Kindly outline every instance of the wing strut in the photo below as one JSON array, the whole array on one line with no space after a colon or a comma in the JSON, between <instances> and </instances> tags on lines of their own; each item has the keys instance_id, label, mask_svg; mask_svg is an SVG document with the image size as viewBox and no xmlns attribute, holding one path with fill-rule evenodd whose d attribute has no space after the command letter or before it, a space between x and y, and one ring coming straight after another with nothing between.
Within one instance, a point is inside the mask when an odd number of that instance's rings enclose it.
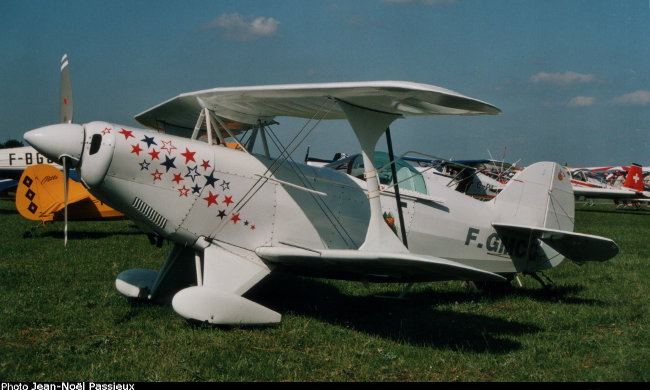
<instances>
[{"instance_id":1,"label":"wing strut","mask_svg":"<svg viewBox=\"0 0 650 390\"><path fill-rule=\"evenodd\" d=\"M358 250L400 253L410 253L404 245L388 226L384 220L380 200L380 190L378 174L374 162L374 150L379 139L393 121L401 116L400 115L371 110L357 106L338 100L339 105L344 112L361 146L365 170L364 175L367 185L367 194L370 206L370 220L364 243L360 246Z\"/></svg>"},{"instance_id":2,"label":"wing strut","mask_svg":"<svg viewBox=\"0 0 650 390\"><path fill-rule=\"evenodd\" d=\"M395 160L393 150L391 137L390 132L390 128L386 128L386 136L387 144L388 148L389 158L391 162L391 169L393 181L396 200L396 205L398 213L399 220L402 239L404 246L408 248L407 238L405 228L402 208L401 205L401 199L399 189L395 164Z\"/></svg>"}]
</instances>

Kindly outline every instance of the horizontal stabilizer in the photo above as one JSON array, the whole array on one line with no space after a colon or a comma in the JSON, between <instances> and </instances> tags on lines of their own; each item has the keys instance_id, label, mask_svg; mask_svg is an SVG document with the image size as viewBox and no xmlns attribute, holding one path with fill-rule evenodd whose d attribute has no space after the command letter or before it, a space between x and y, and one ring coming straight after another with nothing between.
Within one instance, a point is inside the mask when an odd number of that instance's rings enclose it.
<instances>
[{"instance_id":1,"label":"horizontal stabilizer","mask_svg":"<svg viewBox=\"0 0 650 390\"><path fill-rule=\"evenodd\" d=\"M565 257L577 262L594 261L605 261L615 256L618 252L618 247L614 241L603 237L567 231L536 227L517 225L498 223L494 223L493 226L499 233L510 234L528 235L530 239L538 239L545 243Z\"/></svg>"},{"instance_id":2,"label":"horizontal stabilizer","mask_svg":"<svg viewBox=\"0 0 650 390\"><path fill-rule=\"evenodd\" d=\"M435 257L410 253L390 253L370 251L341 249L316 251L290 247L261 247L256 249L257 255L266 260L275 263L291 266L325 270L334 269L364 277L383 277L412 281L461 280L473 280L506 281L503 277L497 274L465 265L452 261Z\"/></svg>"}]
</instances>

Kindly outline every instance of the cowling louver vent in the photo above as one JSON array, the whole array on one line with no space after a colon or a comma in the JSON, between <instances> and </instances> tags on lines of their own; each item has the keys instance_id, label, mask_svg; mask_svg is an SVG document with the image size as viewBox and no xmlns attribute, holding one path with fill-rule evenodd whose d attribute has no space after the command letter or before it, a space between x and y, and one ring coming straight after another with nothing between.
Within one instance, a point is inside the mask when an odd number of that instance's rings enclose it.
<instances>
[{"instance_id":1,"label":"cowling louver vent","mask_svg":"<svg viewBox=\"0 0 650 390\"><path fill-rule=\"evenodd\" d=\"M162 229L165 227L167 220L161 215L139 198L135 196L133 203L133 207L157 226Z\"/></svg>"}]
</instances>

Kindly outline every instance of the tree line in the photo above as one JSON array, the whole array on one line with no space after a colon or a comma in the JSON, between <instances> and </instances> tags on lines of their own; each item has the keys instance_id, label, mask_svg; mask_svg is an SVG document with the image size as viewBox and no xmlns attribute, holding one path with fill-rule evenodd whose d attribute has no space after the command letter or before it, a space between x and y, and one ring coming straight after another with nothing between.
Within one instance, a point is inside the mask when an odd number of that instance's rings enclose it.
<instances>
[{"instance_id":1,"label":"tree line","mask_svg":"<svg viewBox=\"0 0 650 390\"><path fill-rule=\"evenodd\" d=\"M21 147L24 146L23 142L18 140L12 139L10 139L3 143L0 143L0 149L9 148Z\"/></svg>"}]
</instances>

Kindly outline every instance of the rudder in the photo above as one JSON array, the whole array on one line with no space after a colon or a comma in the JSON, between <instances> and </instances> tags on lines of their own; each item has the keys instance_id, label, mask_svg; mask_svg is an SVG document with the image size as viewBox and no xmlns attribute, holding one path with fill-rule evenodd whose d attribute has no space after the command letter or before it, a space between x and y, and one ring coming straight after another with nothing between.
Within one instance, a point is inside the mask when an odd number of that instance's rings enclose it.
<instances>
[{"instance_id":1,"label":"rudder","mask_svg":"<svg viewBox=\"0 0 650 390\"><path fill-rule=\"evenodd\" d=\"M527 167L512 178L503 190L492 202L496 212L496 222L517 224L569 231L573 231L575 211L574 204L574 196L569 177L563 170L559 164L552 162L538 162Z\"/></svg>"},{"instance_id":2,"label":"rudder","mask_svg":"<svg viewBox=\"0 0 650 390\"><path fill-rule=\"evenodd\" d=\"M642 169L640 165L633 162L630 167L625 180L622 187L631 189L638 192L643 192L644 188L643 187L643 174Z\"/></svg>"}]
</instances>

